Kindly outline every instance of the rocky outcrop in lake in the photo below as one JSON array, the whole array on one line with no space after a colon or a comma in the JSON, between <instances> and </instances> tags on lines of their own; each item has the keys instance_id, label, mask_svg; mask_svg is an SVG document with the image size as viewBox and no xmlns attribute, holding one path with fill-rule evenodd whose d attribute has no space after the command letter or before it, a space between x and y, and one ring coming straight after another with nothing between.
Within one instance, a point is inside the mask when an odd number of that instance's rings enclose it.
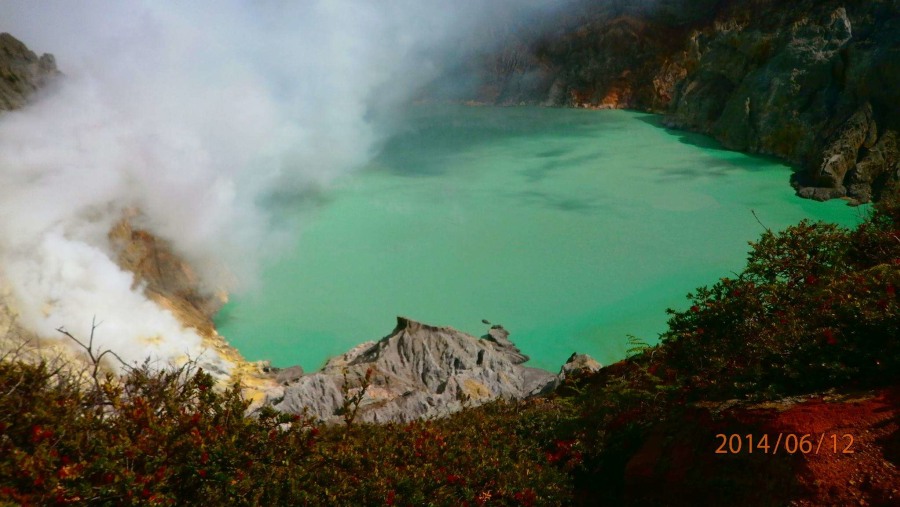
<instances>
[{"instance_id":1,"label":"rocky outcrop in lake","mask_svg":"<svg viewBox=\"0 0 900 507\"><path fill-rule=\"evenodd\" d=\"M540 39L526 46L515 40L517 66L489 65L490 93L479 98L486 102L505 104L523 103L594 108L632 108L667 114L668 125L710 134L731 149L777 156L800 168L793 182L800 196L822 200L846 196L857 203L876 199L889 182L900 179L896 138L900 123L900 3L895 0L875 0L870 2L753 0L632 2L591 0L578 2L558 16L553 29L544 27ZM510 61L509 49L495 56L491 62Z\"/></svg>"},{"instance_id":2,"label":"rocky outcrop in lake","mask_svg":"<svg viewBox=\"0 0 900 507\"><path fill-rule=\"evenodd\" d=\"M331 360L318 372L306 375L299 371L279 377L284 384L283 396L273 403L276 409L291 413L306 413L325 422L339 422L355 411L355 420L374 422L403 421L443 415L498 399L521 399L550 392L558 385L564 376L525 366L528 359L508 338L508 332L500 326L493 326L485 336L478 338L448 327L436 327L398 316L396 329L378 342L366 342ZM601 365L586 356L574 356L564 374L572 375L577 371L595 371Z\"/></svg>"}]
</instances>

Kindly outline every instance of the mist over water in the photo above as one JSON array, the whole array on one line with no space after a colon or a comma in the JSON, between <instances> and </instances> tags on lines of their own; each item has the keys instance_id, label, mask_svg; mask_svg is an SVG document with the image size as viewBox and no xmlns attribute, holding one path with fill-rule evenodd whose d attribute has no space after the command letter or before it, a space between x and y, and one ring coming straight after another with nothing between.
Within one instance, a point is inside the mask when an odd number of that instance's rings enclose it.
<instances>
[{"instance_id":1,"label":"mist over water","mask_svg":"<svg viewBox=\"0 0 900 507\"><path fill-rule=\"evenodd\" d=\"M53 52L65 76L38 94L27 108L0 116L0 287L23 324L50 339L60 325L84 338L96 316L98 347L113 349L128 361L181 359L205 353L201 338L148 298L116 264L107 233L126 214L139 209L135 224L165 240L198 270L204 290L228 290L236 300L220 318L222 333L250 357L315 368L328 356L389 331L397 314L481 334L483 317L506 325L536 363L554 369L573 350L589 352L606 362L622 356L626 332L652 338L665 322L664 307L681 305L683 293L741 266L747 243L761 231L748 209L756 209L769 227L781 227L808 215L852 223L856 214L839 203L816 204L793 198L784 166L703 145L685 144L640 114L528 109L408 109L423 89L459 91L472 77L447 74L467 60L489 52L507 33L521 33L570 2L537 0L394 1L336 0L236 2L37 2L12 0L0 3L0 26L38 52Z\"/></svg>"},{"instance_id":2,"label":"mist over water","mask_svg":"<svg viewBox=\"0 0 900 507\"><path fill-rule=\"evenodd\" d=\"M370 165L326 194L320 209L308 217L295 251L266 270L259 292L237 296L219 317L219 330L251 359L270 359L280 367L298 363L311 370L362 341L375 340L391 331L397 314L437 325L450 325L479 336L487 330L481 318L504 325L535 366L556 370L572 352L587 352L606 364L624 357L627 333L653 342L666 325L665 308L685 309L685 293L742 269L751 242L764 230L750 210L768 227L777 230L807 217L854 225L863 211L838 201L820 203L799 199L788 184L791 169L775 161L724 150L707 137L661 129L658 117L634 112L515 108L428 107L414 108L411 127L390 141Z\"/></svg>"},{"instance_id":3,"label":"mist over water","mask_svg":"<svg viewBox=\"0 0 900 507\"><path fill-rule=\"evenodd\" d=\"M128 210L141 210L137 225L166 240L199 271L206 290L240 291L254 286L261 259L293 241L294 219L274 216L260 203L318 192L342 176L366 164L404 120L397 108L415 97L421 87L477 50L486 51L496 39L489 27L507 20L517 27L565 2L513 1L479 2L324 0L289 2L272 0L258 2L223 1L212 4L197 2L6 1L0 4L0 29L11 33L37 52L53 52L65 77L38 95L30 107L0 116L0 277L23 323L46 337L59 336L53 330L62 325L77 335L87 336L93 315L104 324L96 331L99 347L111 347L126 359L196 357L202 349L199 337L145 297L113 260L106 232Z\"/></svg>"}]
</instances>

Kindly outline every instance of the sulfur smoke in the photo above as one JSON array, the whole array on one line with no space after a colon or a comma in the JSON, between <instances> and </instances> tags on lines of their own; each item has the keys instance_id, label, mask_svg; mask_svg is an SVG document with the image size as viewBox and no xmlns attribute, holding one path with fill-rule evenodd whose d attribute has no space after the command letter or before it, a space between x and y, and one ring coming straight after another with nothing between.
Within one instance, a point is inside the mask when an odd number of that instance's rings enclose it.
<instances>
[{"instance_id":1,"label":"sulfur smoke","mask_svg":"<svg viewBox=\"0 0 900 507\"><path fill-rule=\"evenodd\" d=\"M83 337L89 332L92 315L103 321L95 337L100 347L113 349L128 361L201 356L202 339L132 287L133 276L117 267L106 233L129 210L140 209L140 225L166 240L200 272L205 289L233 291L252 283L263 253L278 243L272 217L261 204L275 193L300 196L312 189L321 189L368 161L403 118L394 113L426 84L491 42L497 23L524 23L558 6L559 2L401 0L380 2L360 0L177 2L36 2L25 0L0 4L0 30L10 32L39 53L52 52L65 76L39 95L28 108L0 116L0 274L24 325L49 338L60 325Z\"/></svg>"}]
</instances>

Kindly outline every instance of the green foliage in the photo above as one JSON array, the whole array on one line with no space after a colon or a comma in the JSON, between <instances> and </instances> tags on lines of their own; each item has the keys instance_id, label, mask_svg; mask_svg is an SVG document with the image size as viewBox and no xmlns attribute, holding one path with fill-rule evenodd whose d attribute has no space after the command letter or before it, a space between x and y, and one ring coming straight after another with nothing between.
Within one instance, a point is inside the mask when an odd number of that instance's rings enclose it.
<instances>
[{"instance_id":1,"label":"green foliage","mask_svg":"<svg viewBox=\"0 0 900 507\"><path fill-rule=\"evenodd\" d=\"M691 309L673 314L664 337L666 363L677 370L692 387L693 396L732 397L742 395L769 397L849 385L879 384L897 379L893 373L900 364L900 348L897 337L900 330L900 303L895 292L900 283L900 246L896 208L885 202L853 232L830 224L803 222L776 234L767 231L752 247L746 269L734 279L723 279L712 287L702 287L693 295Z\"/></svg>"},{"instance_id":2,"label":"green foliage","mask_svg":"<svg viewBox=\"0 0 900 507\"><path fill-rule=\"evenodd\" d=\"M328 485L328 504L376 505L384 503L410 505L509 505L564 504L570 491L564 467L569 463L546 455L544 442L553 441L548 431L558 414L555 410L536 410L530 405L496 403L479 409L469 410L446 419L399 424L373 425L354 425L347 431L335 428L324 428L323 435L329 453L317 457L324 465L317 467L316 484Z\"/></svg>"},{"instance_id":3,"label":"green foliage","mask_svg":"<svg viewBox=\"0 0 900 507\"><path fill-rule=\"evenodd\" d=\"M633 335L627 335L628 348L626 350L626 355L630 357L641 354L650 349L650 345L644 340Z\"/></svg>"},{"instance_id":4,"label":"green foliage","mask_svg":"<svg viewBox=\"0 0 900 507\"><path fill-rule=\"evenodd\" d=\"M360 385L353 393L345 392L343 406L338 410L343 419L346 426L350 427L355 420L360 404L364 400L365 393L371 382L373 371L371 368L367 369ZM349 385L346 369L343 373L344 386Z\"/></svg>"}]
</instances>

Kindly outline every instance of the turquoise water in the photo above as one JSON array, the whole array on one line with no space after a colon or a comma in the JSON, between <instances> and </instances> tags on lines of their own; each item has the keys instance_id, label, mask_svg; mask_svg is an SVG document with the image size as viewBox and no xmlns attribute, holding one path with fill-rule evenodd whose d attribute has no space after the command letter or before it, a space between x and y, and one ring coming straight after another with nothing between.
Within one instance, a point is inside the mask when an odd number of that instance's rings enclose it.
<instances>
[{"instance_id":1,"label":"turquoise water","mask_svg":"<svg viewBox=\"0 0 900 507\"><path fill-rule=\"evenodd\" d=\"M235 296L216 321L222 334L250 360L268 359L278 366L298 364L309 370L358 343L388 335L398 314L480 335L486 331L482 318L504 325L535 366L556 370L573 351L587 352L605 364L624 357L627 333L652 341L665 329L667 308L685 309L685 293L741 269L751 241L764 230L751 211L769 228L781 228L806 217L853 225L862 212L839 201L820 203L795 198L788 182L792 170L776 161L723 150L706 137L661 129L657 117L635 112L524 108L415 108L410 128L389 142L370 165L330 190L313 212L301 205L306 220L295 249L266 270L258 292Z\"/></svg>"}]
</instances>

